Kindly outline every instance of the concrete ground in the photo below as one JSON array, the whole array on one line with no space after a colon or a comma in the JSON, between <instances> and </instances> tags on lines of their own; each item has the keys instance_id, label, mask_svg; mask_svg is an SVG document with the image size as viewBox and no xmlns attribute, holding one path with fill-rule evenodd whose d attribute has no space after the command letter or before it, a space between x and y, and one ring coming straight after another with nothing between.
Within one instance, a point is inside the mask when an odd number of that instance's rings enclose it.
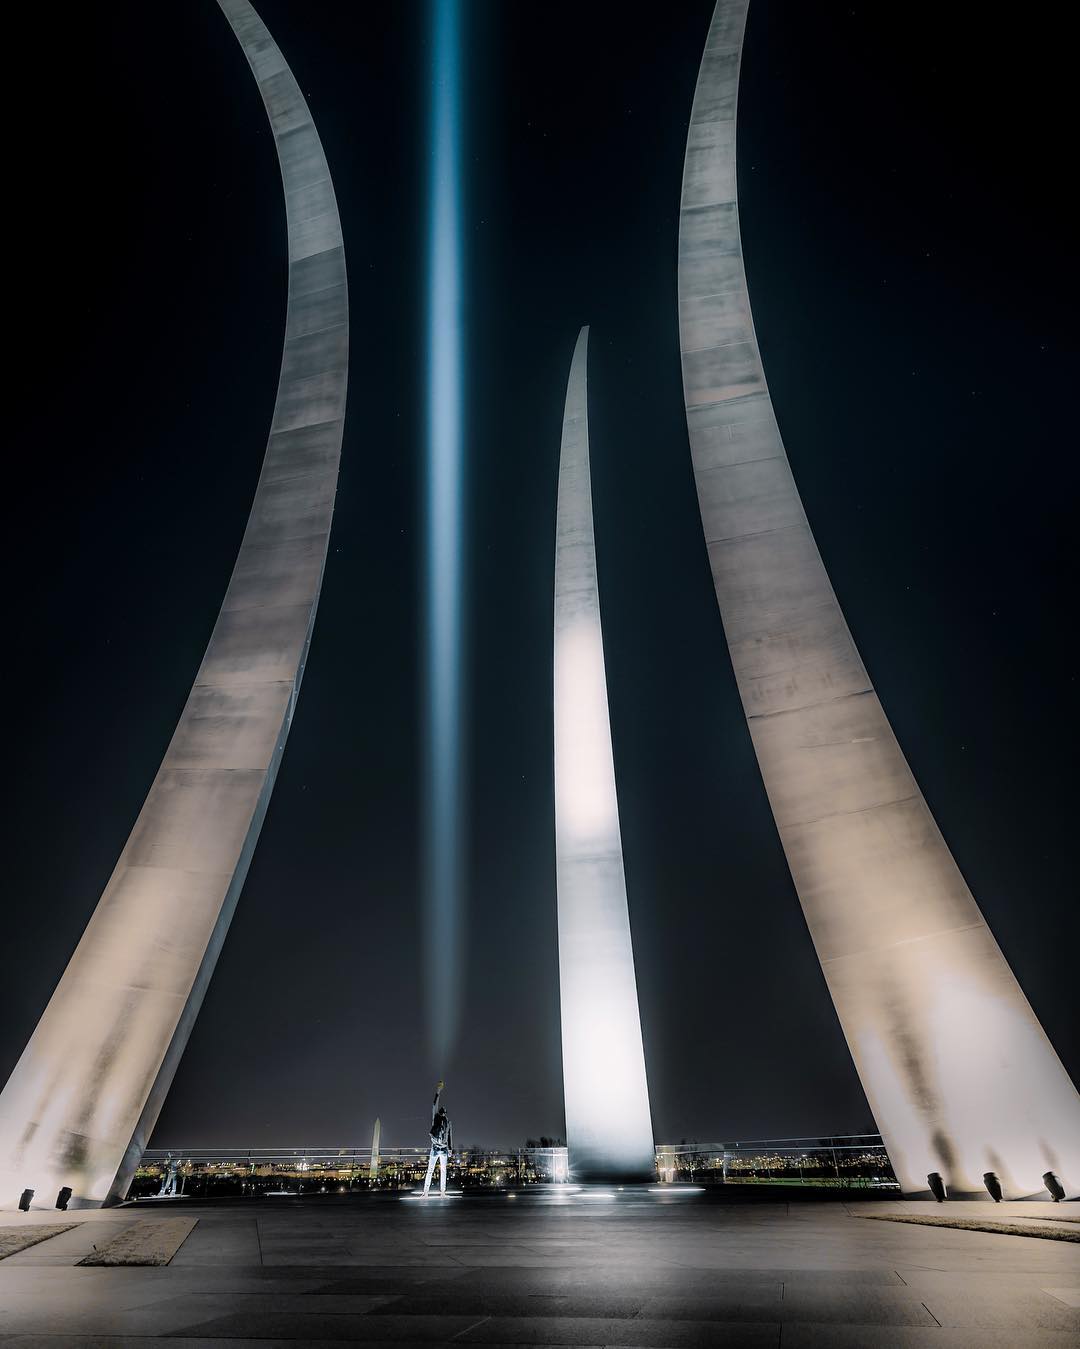
<instances>
[{"instance_id":1,"label":"concrete ground","mask_svg":"<svg viewBox=\"0 0 1080 1349\"><path fill-rule=\"evenodd\" d=\"M258 1345L413 1344L627 1346L766 1346L787 1349L916 1349L1062 1349L1080 1344L1080 1244L866 1220L860 1214L921 1208L901 1203L732 1201L731 1196L582 1191L555 1197L538 1193L422 1200L393 1195L133 1206L101 1212L0 1214L4 1228L79 1219L79 1226L0 1261L0 1345L7 1349L122 1349L165 1336L175 1347ZM166 1268L89 1268L75 1263L136 1222L175 1221L180 1213L197 1222ZM1080 1216L1080 1204L954 1204L924 1207L957 1216L1065 1218Z\"/></svg>"}]
</instances>

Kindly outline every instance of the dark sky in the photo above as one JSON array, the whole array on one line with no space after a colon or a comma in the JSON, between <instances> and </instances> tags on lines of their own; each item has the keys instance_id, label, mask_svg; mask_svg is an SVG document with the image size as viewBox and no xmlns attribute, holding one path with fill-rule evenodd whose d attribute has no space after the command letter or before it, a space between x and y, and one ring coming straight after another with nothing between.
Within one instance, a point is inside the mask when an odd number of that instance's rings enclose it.
<instances>
[{"instance_id":1,"label":"dark sky","mask_svg":"<svg viewBox=\"0 0 1080 1349\"><path fill-rule=\"evenodd\" d=\"M734 687L701 535L681 405L674 255L683 145L710 0L631 10L624 3L472 4L468 33L470 878L464 1030L452 1063L429 1063L420 980L419 783L425 8L268 0L259 7L312 103L340 199L351 288L353 358L337 512L315 639L292 735L248 883L154 1141L173 1146L365 1145L377 1113L387 1145L423 1139L432 1076L444 1071L460 1142L505 1146L561 1130L551 768L551 591L558 440L566 373L578 325L592 324L590 386L597 535L614 742L655 1132L660 1140L769 1137L872 1128L776 838ZM1046 15L991 28L983 7L755 0L744 54L739 187L750 287L767 374L794 471L837 593L903 748L976 897L1074 1080L1080 1075L1080 1018L1073 1017L1080 917L1066 863L1066 820L1075 820L1071 552L1076 496L1071 271L1069 49ZM4 951L0 996L0 1078L12 1068L110 874L178 717L223 595L254 487L274 397L285 312L284 220L273 145L247 64L212 0L72 8L60 43L48 7L12 43L9 164L21 233L9 259L8 594Z\"/></svg>"}]
</instances>

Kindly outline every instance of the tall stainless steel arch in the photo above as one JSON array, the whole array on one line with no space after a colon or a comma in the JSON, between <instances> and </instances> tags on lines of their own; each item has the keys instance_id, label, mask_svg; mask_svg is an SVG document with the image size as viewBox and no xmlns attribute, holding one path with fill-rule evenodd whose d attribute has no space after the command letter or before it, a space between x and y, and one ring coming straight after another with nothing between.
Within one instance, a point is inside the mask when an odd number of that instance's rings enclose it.
<instances>
[{"instance_id":1,"label":"tall stainless steel arch","mask_svg":"<svg viewBox=\"0 0 1080 1349\"><path fill-rule=\"evenodd\" d=\"M168 750L109 883L49 1004L0 1098L0 1207L9 1206L24 1187L36 1189L36 1205L52 1206L59 1186L72 1186L75 1206L121 1199L161 1108L215 964L254 850L293 715L314 622L332 517L346 397L348 346L347 286L341 228L328 166L309 110L285 59L248 0L218 0L254 73L272 127L283 181L288 229L288 310L280 380L265 459L238 559L211 640Z\"/></svg>"},{"instance_id":2,"label":"tall stainless steel arch","mask_svg":"<svg viewBox=\"0 0 1080 1349\"><path fill-rule=\"evenodd\" d=\"M608 704L593 525L587 406L588 328L580 330L568 381L562 432L556 532L554 623L554 760L560 987L565 1112L569 1161L573 1178L643 1180L655 1177L655 1159L625 881Z\"/></svg>"},{"instance_id":3,"label":"tall stainless steel arch","mask_svg":"<svg viewBox=\"0 0 1080 1349\"><path fill-rule=\"evenodd\" d=\"M743 267L736 195L736 100L747 0L718 0L702 60L689 130L680 216L679 315L686 414L701 513L718 602L752 740L800 900L858 1072L905 1191L925 1191L927 1173L937 1170L956 1192L978 1192L985 1171L996 1171L1010 1195L1039 1192L1048 1168L1080 1186L1080 1098L997 946L916 785L859 657L813 539L784 451L759 356Z\"/></svg>"}]
</instances>

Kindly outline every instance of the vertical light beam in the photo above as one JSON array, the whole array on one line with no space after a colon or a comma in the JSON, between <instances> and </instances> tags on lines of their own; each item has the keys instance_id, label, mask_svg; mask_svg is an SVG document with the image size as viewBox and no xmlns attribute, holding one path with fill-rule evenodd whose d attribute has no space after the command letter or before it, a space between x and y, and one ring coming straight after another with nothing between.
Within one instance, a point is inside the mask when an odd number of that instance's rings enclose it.
<instances>
[{"instance_id":1,"label":"vertical light beam","mask_svg":"<svg viewBox=\"0 0 1080 1349\"><path fill-rule=\"evenodd\" d=\"M452 1046L458 1016L463 879L462 662L463 495L462 406L463 357L461 154L461 16L459 0L432 0L432 65L430 75L428 221L426 575L426 680L425 961L430 1047L440 1071Z\"/></svg>"}]
</instances>

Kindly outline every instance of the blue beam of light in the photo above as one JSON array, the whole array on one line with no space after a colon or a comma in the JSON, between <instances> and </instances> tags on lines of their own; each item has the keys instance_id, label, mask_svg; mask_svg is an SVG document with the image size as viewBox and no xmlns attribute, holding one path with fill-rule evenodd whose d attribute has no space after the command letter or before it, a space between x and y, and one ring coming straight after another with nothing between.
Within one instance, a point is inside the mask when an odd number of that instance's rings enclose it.
<instances>
[{"instance_id":1,"label":"blue beam of light","mask_svg":"<svg viewBox=\"0 0 1080 1349\"><path fill-rule=\"evenodd\" d=\"M460 1005L464 862L463 681L463 406L462 87L461 0L431 0L432 64L430 75L427 275L426 502L426 684L424 938L429 1043L436 1070L441 1072L454 1043Z\"/></svg>"}]
</instances>

